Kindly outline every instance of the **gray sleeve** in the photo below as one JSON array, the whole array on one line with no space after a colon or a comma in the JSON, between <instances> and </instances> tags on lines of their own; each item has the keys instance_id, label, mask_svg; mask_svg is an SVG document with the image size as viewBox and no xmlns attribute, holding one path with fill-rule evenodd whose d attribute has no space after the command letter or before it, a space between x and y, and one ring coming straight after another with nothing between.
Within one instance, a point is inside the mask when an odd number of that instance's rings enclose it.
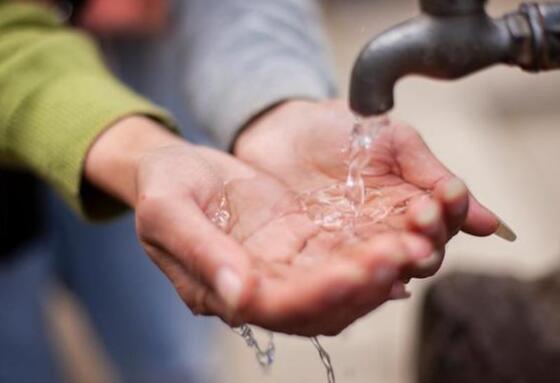
<instances>
[{"instance_id":1,"label":"gray sleeve","mask_svg":"<svg viewBox=\"0 0 560 383\"><path fill-rule=\"evenodd\" d=\"M313 0L184 0L184 42L186 65L185 81L187 104L190 113L199 124L209 130L223 147L229 147L238 130L252 118L269 107L284 100L296 98L321 99L334 96L336 91L320 23L320 15L317 3Z\"/></svg>"}]
</instances>

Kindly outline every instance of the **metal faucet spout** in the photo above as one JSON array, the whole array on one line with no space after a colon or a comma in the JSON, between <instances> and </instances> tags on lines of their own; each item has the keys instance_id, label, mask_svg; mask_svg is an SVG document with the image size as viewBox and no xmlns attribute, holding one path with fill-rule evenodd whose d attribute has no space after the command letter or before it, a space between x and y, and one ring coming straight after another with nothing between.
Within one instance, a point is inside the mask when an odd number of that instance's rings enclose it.
<instances>
[{"instance_id":1,"label":"metal faucet spout","mask_svg":"<svg viewBox=\"0 0 560 383\"><path fill-rule=\"evenodd\" d=\"M491 19L484 10L485 0L423 0L421 4L424 13L417 17L391 29L371 41L362 51L354 67L351 80L350 107L361 116L379 115L387 112L394 107L394 89L397 82L406 75L418 75L447 80L458 79L499 63L521 66L524 70L535 71L560 67L560 4L524 4L518 12L509 14L499 19Z\"/></svg>"}]
</instances>

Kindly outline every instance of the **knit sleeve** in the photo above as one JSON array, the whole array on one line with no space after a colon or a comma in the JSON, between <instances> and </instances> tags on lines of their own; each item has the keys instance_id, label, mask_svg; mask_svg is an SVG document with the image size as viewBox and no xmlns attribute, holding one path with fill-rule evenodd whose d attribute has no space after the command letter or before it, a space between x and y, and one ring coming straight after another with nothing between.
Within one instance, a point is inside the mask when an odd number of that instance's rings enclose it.
<instances>
[{"instance_id":1,"label":"knit sleeve","mask_svg":"<svg viewBox=\"0 0 560 383\"><path fill-rule=\"evenodd\" d=\"M84 199L81 192L84 160L91 145L104 130L118 120L131 115L144 115L158 120L169 127L173 126L172 120L166 112L138 96L115 80L105 67L94 44L85 36L61 25L48 9L34 5L14 4L0 1L0 165L26 168L50 183L70 205L89 219L106 218L120 211L120 205L109 197Z\"/></svg>"}]
</instances>

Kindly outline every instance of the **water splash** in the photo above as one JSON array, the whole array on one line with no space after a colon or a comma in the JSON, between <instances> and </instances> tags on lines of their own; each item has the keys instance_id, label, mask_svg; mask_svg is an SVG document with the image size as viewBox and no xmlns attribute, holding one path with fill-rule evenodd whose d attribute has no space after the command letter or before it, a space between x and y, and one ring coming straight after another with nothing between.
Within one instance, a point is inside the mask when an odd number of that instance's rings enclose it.
<instances>
[{"instance_id":1,"label":"water splash","mask_svg":"<svg viewBox=\"0 0 560 383\"><path fill-rule=\"evenodd\" d=\"M330 356L321 344L317 337L312 337L311 340L312 343L317 350L319 354L321 360L326 370L327 377L328 383L336 383L335 373L334 375L334 369L332 365Z\"/></svg>"},{"instance_id":2,"label":"water splash","mask_svg":"<svg viewBox=\"0 0 560 383\"><path fill-rule=\"evenodd\" d=\"M377 118L363 119L357 117L351 134L348 149L348 160L347 175L345 181L336 183L320 189L304 193L299 196L302 208L314 223L328 231L338 231L343 230L355 235L356 227L361 223L376 224L385 220L390 215L404 212L397 207L389 206L384 199L383 193L377 188L367 187L364 178L364 173L371 164L373 157L373 146L382 128L389 125L390 121L387 116L375 117Z\"/></svg>"},{"instance_id":3,"label":"water splash","mask_svg":"<svg viewBox=\"0 0 560 383\"><path fill-rule=\"evenodd\" d=\"M268 340L266 348L262 348L256 339L253 330L246 324L232 330L243 338L249 348L253 348L255 350L255 354L257 361L261 367L266 369L270 367L274 363L275 357L275 351L274 336L272 332L267 332Z\"/></svg>"},{"instance_id":4,"label":"water splash","mask_svg":"<svg viewBox=\"0 0 560 383\"><path fill-rule=\"evenodd\" d=\"M364 171L371 161L373 156L372 146L381 129L389 124L389 120L386 116L369 119L364 119L357 116L350 139L348 172L345 187L346 191L345 196L351 203L357 215L365 202L366 192L366 188L363 176Z\"/></svg>"},{"instance_id":5,"label":"water splash","mask_svg":"<svg viewBox=\"0 0 560 383\"><path fill-rule=\"evenodd\" d=\"M211 218L212 222L223 231L227 231L231 218L231 214L229 210L227 198L223 195L219 203L218 208Z\"/></svg>"}]
</instances>

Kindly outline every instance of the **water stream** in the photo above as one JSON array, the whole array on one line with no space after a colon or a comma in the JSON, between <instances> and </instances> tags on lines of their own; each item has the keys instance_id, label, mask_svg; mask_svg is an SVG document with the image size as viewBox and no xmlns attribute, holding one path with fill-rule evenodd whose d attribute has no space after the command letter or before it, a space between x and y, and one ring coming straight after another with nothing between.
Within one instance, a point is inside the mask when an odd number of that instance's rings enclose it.
<instances>
[{"instance_id":1,"label":"water stream","mask_svg":"<svg viewBox=\"0 0 560 383\"><path fill-rule=\"evenodd\" d=\"M332 184L320 189L301 194L300 199L303 208L307 213L311 220L324 229L330 231L345 231L353 234L357 225L361 222L374 223L381 222L394 211L392 207L384 203L383 194L379 189L365 186L364 173L371 164L373 156L373 145L381 129L389 124L389 118L384 116L369 119L357 118L353 128L347 150L348 156L347 176L345 180Z\"/></svg>"}]
</instances>

